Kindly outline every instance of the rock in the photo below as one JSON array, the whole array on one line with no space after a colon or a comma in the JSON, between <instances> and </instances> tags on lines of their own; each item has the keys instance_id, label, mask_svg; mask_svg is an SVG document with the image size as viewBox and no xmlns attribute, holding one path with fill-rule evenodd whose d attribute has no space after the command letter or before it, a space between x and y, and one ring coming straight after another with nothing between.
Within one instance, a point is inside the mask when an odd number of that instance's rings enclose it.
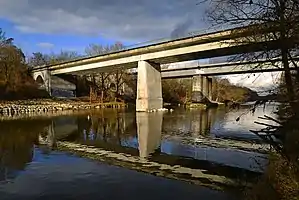
<instances>
[{"instance_id":1,"label":"rock","mask_svg":"<svg viewBox=\"0 0 299 200\"><path fill-rule=\"evenodd\" d=\"M44 100L40 100L37 99L33 100L22 100L10 102L9 101L0 103L0 116L3 115L11 115L24 114L32 116L36 113L44 113L60 111L67 110L71 110L76 111L74 110L89 109L99 109L102 107L99 105L91 105L87 103L83 103L83 101L80 105L78 102L72 101L64 101ZM153 110L149 112L155 112L158 110Z\"/></svg>"}]
</instances>

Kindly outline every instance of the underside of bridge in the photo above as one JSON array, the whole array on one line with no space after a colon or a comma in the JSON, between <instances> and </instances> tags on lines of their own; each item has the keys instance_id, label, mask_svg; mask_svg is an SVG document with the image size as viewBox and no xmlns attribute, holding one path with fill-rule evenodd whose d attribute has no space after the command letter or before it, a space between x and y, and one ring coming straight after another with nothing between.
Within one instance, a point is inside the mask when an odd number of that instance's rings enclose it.
<instances>
[{"instance_id":1,"label":"underside of bridge","mask_svg":"<svg viewBox=\"0 0 299 200\"><path fill-rule=\"evenodd\" d=\"M137 111L145 111L161 109L163 104L162 93L161 78L193 77L193 87L192 102L207 102L212 100L212 80L207 76L242 73L273 71L282 71L282 69L272 67L268 69L256 68L252 68L236 69L235 66L209 66L191 70L187 72L180 71L176 72L161 72L160 64L164 64L223 56L229 56L244 53L274 50L279 48L280 43L276 41L254 42L244 44L233 42L236 37L240 41L244 35L243 28L240 28L239 34L232 34L234 30L228 30L186 38L135 48L93 57L85 58L49 66L43 66L33 70L33 75L36 79L39 74L44 81L45 88L51 93L51 87L53 87L51 81L51 76L61 74L72 74L83 73L88 74L119 69L119 67L123 67L124 69L137 68L138 74L136 108Z\"/></svg>"},{"instance_id":2,"label":"underside of bridge","mask_svg":"<svg viewBox=\"0 0 299 200\"><path fill-rule=\"evenodd\" d=\"M39 89L46 90L51 96L56 97L73 97L77 94L75 94L76 89L76 85L73 84L63 79L56 76L48 75L48 73L42 72L38 73L36 73L33 77L37 83L39 87Z\"/></svg>"},{"instance_id":3,"label":"underside of bridge","mask_svg":"<svg viewBox=\"0 0 299 200\"><path fill-rule=\"evenodd\" d=\"M136 110L141 111L157 110L162 108L163 105L161 79L188 78L192 78L192 95L191 99L192 103L209 103L214 100L212 97L213 90L212 92L213 85L211 77L212 76L235 74L254 73L277 71L283 71L282 68L273 67L268 61L263 64L265 65L255 69L256 64L244 63L225 63L202 65L193 65L180 68L170 69L165 69L161 70L161 64L147 61L138 61L137 73L132 72L132 76L137 75L137 87ZM53 75L48 71L39 71L34 73L34 77L40 86L42 88L47 90L52 95L57 96L57 92L52 92L62 89L73 95L68 95L68 97L73 96L76 89L76 86ZM295 70L294 66L290 65L290 70Z\"/></svg>"}]
</instances>

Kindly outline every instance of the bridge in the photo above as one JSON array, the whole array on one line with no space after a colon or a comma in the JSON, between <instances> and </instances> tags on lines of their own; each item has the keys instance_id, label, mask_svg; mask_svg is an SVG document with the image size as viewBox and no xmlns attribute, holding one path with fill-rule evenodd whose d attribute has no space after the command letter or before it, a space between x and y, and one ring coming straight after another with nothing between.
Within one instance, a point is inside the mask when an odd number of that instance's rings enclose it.
<instances>
[{"instance_id":1,"label":"bridge","mask_svg":"<svg viewBox=\"0 0 299 200\"><path fill-rule=\"evenodd\" d=\"M161 65L164 64L224 56L234 55L242 53L253 52L275 49L279 48L277 41L246 43L233 43L235 38L241 39L249 34L241 28L227 30L178 39L120 51L91 57L84 58L62 63L52 65L37 67L32 72L35 80L40 78L44 81L47 91L51 92L51 76L62 74L91 74L99 72L110 71L115 70L120 68L124 69L137 68L138 79L137 80L137 90L136 111L145 111L162 108L162 95L161 78L179 77L173 74L180 72L163 71L161 76ZM250 72L250 68L230 71L229 66L222 65L214 66L210 66L201 67L199 71L195 69L189 69L189 77L193 73L194 79L193 90L198 92L201 96L208 97L211 92L212 85L211 80L208 76L234 73L239 73ZM258 73L269 70L278 70L272 67L271 69L259 69ZM278 69L279 72L283 69ZM186 74L187 72L181 73Z\"/></svg>"}]
</instances>

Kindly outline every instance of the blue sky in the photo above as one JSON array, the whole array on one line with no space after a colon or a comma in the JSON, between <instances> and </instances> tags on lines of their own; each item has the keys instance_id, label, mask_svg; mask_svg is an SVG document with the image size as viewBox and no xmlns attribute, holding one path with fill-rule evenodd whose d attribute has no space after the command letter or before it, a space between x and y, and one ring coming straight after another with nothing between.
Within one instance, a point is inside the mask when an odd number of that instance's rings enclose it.
<instances>
[{"instance_id":1,"label":"blue sky","mask_svg":"<svg viewBox=\"0 0 299 200\"><path fill-rule=\"evenodd\" d=\"M203 32L216 30L208 21L205 16L206 4L196 5L200 0L189 0L187 1L177 0L86 0L82 1L76 0L0 0L0 26L6 33L7 37L11 37L15 39L15 45L21 47L26 56L30 56L33 52L54 53L63 50L75 51L82 54L87 46L92 43L105 45L116 42L121 42L125 45L131 45L151 40L162 38L180 37L190 32L197 31ZM235 83L253 88L265 86L270 87L275 79L271 73L266 73L260 77L260 81L255 78L250 79L242 76L230 76L229 79Z\"/></svg>"},{"instance_id":2,"label":"blue sky","mask_svg":"<svg viewBox=\"0 0 299 200\"><path fill-rule=\"evenodd\" d=\"M191 0L188 2L184 2L177 0L166 0L162 1L158 0L129 0L125 1L121 0L87 0L83 1L71 0L53 0L49 1L43 0L0 0L0 27L6 32L8 37L13 37L17 45L22 48L26 55L39 51L47 53L52 52L58 52L62 50L74 50L83 53L86 46L91 43L104 44L113 43L119 41L126 45L130 45L155 39L184 34L190 31L198 30L206 28L203 17L204 10L201 6L196 6L197 0Z\"/></svg>"},{"instance_id":3,"label":"blue sky","mask_svg":"<svg viewBox=\"0 0 299 200\"><path fill-rule=\"evenodd\" d=\"M85 47L92 43L101 44L111 44L117 42L117 40L110 38L105 38L98 36L81 35L61 33L52 34L42 33L24 33L20 31L15 28L15 24L8 19L3 19L3 17L0 21L0 28L5 32L7 37L10 37L14 38L15 44L19 47L24 51L25 55L29 55L33 52L42 52L46 53L59 52L62 50L75 51L83 54ZM122 41L125 45L129 45L134 44L131 42Z\"/></svg>"}]
</instances>

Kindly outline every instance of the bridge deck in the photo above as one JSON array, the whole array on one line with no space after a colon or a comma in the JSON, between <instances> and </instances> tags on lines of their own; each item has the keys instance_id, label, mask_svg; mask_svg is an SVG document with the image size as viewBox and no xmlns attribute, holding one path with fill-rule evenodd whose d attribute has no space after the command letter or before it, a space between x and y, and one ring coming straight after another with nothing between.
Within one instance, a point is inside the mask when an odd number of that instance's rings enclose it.
<instances>
[{"instance_id":1,"label":"bridge deck","mask_svg":"<svg viewBox=\"0 0 299 200\"><path fill-rule=\"evenodd\" d=\"M162 64L179 62L183 61L201 59L235 54L263 50L266 45L267 49L276 49L278 44L274 41L266 42L258 42L251 44L232 44L234 38L244 37L248 32L244 31L244 28L238 28L236 29L232 29L206 34L164 42L122 51L86 58L76 60L49 66L45 66L34 69L34 71L49 69L53 75L67 73L77 73L83 71L86 73L95 73L99 71L115 70L116 67L133 68L137 67L137 62L143 60Z\"/></svg>"}]
</instances>

